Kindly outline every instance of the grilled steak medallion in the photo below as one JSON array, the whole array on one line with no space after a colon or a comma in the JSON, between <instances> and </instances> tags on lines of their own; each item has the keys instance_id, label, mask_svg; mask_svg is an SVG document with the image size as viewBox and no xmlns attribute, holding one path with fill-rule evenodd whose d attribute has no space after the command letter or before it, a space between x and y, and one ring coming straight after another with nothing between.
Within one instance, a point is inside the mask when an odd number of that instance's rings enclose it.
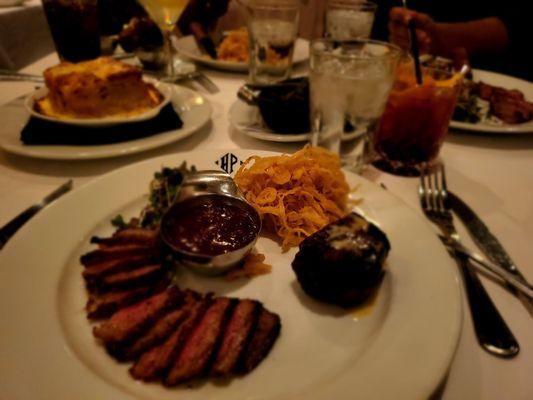
<instances>
[{"instance_id":1,"label":"grilled steak medallion","mask_svg":"<svg viewBox=\"0 0 533 400\"><path fill-rule=\"evenodd\" d=\"M347 216L326 226L322 229L304 240L301 244L293 262L292 267L303 289L308 295L321 301L335 304L345 307L349 307L360 303L366 299L381 280L383 272L383 263L390 249L389 241L383 232L376 226L357 214L352 213Z\"/></svg>"}]
</instances>

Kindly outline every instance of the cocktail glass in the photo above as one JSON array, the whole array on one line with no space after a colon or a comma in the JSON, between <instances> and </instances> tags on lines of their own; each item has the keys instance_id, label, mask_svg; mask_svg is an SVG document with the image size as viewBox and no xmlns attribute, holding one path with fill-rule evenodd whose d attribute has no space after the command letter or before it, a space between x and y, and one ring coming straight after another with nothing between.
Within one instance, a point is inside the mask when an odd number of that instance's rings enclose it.
<instances>
[{"instance_id":1,"label":"cocktail glass","mask_svg":"<svg viewBox=\"0 0 533 400\"><path fill-rule=\"evenodd\" d=\"M172 37L174 28L177 21L189 2L189 0L138 0L152 19L158 26L161 30L165 38L167 57L167 75L164 79L172 82L175 78L174 51L174 47L172 43Z\"/></svg>"},{"instance_id":2,"label":"cocktail glass","mask_svg":"<svg viewBox=\"0 0 533 400\"><path fill-rule=\"evenodd\" d=\"M388 43L364 39L346 42L339 42L329 39L319 39L311 42L310 71L310 95L312 144L326 148L340 155L343 164L356 172L361 172L370 159L369 148L371 138L383 111L394 80L395 69L400 55L400 49Z\"/></svg>"},{"instance_id":3,"label":"cocktail glass","mask_svg":"<svg viewBox=\"0 0 533 400\"><path fill-rule=\"evenodd\" d=\"M372 146L377 157L372 163L379 169L398 175L414 176L419 175L421 168L431 166L437 157L447 132L449 123L455 107L462 80L459 73L455 74L445 71L427 68L423 70L423 79L422 84L417 84L413 66L411 62L404 62L398 68L396 79L378 128L373 138Z\"/></svg>"}]
</instances>

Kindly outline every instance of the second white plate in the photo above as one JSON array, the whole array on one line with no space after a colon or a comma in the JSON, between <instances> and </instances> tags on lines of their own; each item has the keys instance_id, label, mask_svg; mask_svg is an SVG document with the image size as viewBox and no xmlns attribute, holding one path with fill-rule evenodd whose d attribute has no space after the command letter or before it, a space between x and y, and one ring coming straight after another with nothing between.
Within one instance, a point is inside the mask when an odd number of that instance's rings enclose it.
<instances>
[{"instance_id":1,"label":"second white plate","mask_svg":"<svg viewBox=\"0 0 533 400\"><path fill-rule=\"evenodd\" d=\"M0 131L0 147L8 152L33 158L63 160L82 160L115 157L133 154L163 146L189 136L196 132L210 121L212 113L211 104L202 96L193 90L179 86L174 86L171 102L183 121L183 128L160 133L152 136L113 144L80 146L64 145L26 145L20 141L20 132L28 120L29 114L23 105L21 100L17 100L0 107L0 119L3 125ZM123 128L127 130L127 124Z\"/></svg>"},{"instance_id":2,"label":"second white plate","mask_svg":"<svg viewBox=\"0 0 533 400\"><path fill-rule=\"evenodd\" d=\"M246 135L253 138L266 141L279 142L307 142L311 140L311 133L277 133L270 130L265 126L259 111L257 107L251 106L240 100L236 100L231 106L229 112L229 116L230 124ZM352 140L362 136L362 132L355 132L343 135L342 140L345 141Z\"/></svg>"},{"instance_id":3,"label":"second white plate","mask_svg":"<svg viewBox=\"0 0 533 400\"><path fill-rule=\"evenodd\" d=\"M243 62L236 62L217 60L211 58L200 50L193 36L186 36L176 41L175 45L180 55L182 55L198 63L215 69L236 72L248 72L248 64ZM293 63L296 64L306 61L309 57L309 41L299 38L296 41L294 50Z\"/></svg>"}]
</instances>

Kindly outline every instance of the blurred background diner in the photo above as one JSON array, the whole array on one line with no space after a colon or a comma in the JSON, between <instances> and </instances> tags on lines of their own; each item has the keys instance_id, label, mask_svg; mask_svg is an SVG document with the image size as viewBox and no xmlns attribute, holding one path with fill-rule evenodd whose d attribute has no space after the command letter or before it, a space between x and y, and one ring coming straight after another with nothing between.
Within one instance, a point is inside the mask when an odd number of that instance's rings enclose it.
<instances>
[{"instance_id":1,"label":"blurred background diner","mask_svg":"<svg viewBox=\"0 0 533 400\"><path fill-rule=\"evenodd\" d=\"M406 49L409 45L408 22L413 21L422 53L449 58L468 59L472 67L499 72L531 80L533 68L529 50L530 32L527 15L518 1L512 0L504 2L475 0L466 2L458 1L430 1L410 0L405 8L400 0L375 0L376 6L371 35L373 39L389 41ZM32 0L22 6L0 9L0 68L18 69L50 51L53 46L40 1ZM135 0L99 0L98 5L99 32L101 37L101 51L106 54L112 52L120 40L127 52L137 47L149 48L161 44L161 39L151 26L146 11ZM184 35L194 34L199 42L213 54L213 41L220 40L220 32L245 25L245 17L242 4L235 0L194 0L189 2L177 23L176 33ZM300 0L300 37L309 39L319 37L325 33L327 0ZM44 4L50 18L54 18L53 0L44 0ZM57 34L67 35L68 26L60 26ZM343 3L364 3L364 1L348 1ZM75 13L70 14L74 26ZM20 29L29 25L32 29Z\"/></svg>"}]
</instances>

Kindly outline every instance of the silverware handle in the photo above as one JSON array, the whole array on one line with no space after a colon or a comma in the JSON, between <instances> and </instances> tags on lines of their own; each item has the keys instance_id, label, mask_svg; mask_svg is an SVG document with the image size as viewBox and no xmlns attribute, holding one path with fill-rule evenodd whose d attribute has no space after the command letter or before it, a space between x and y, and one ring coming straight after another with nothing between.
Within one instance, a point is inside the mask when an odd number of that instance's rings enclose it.
<instances>
[{"instance_id":1,"label":"silverware handle","mask_svg":"<svg viewBox=\"0 0 533 400\"><path fill-rule=\"evenodd\" d=\"M469 304L473 323L477 338L481 346L488 352L495 355L506 358L511 358L517 355L520 349L518 342L488 295L479 278L476 274L466 257L461 255L456 254L455 258L459 266L462 275Z\"/></svg>"},{"instance_id":2,"label":"silverware handle","mask_svg":"<svg viewBox=\"0 0 533 400\"><path fill-rule=\"evenodd\" d=\"M0 230L0 250L10 238L30 219L42 208L38 205L34 205L23 211L3 227Z\"/></svg>"},{"instance_id":3,"label":"silverware handle","mask_svg":"<svg viewBox=\"0 0 533 400\"><path fill-rule=\"evenodd\" d=\"M219 92L220 90L213 81L204 74L200 72L201 73L197 73L196 78L196 79L209 93L214 94Z\"/></svg>"},{"instance_id":4,"label":"silverware handle","mask_svg":"<svg viewBox=\"0 0 533 400\"><path fill-rule=\"evenodd\" d=\"M72 180L69 180L49 194L38 203L31 206L23 211L5 225L0 228L0 249L2 249L9 239L30 219L43 208L67 192L72 188Z\"/></svg>"}]
</instances>

